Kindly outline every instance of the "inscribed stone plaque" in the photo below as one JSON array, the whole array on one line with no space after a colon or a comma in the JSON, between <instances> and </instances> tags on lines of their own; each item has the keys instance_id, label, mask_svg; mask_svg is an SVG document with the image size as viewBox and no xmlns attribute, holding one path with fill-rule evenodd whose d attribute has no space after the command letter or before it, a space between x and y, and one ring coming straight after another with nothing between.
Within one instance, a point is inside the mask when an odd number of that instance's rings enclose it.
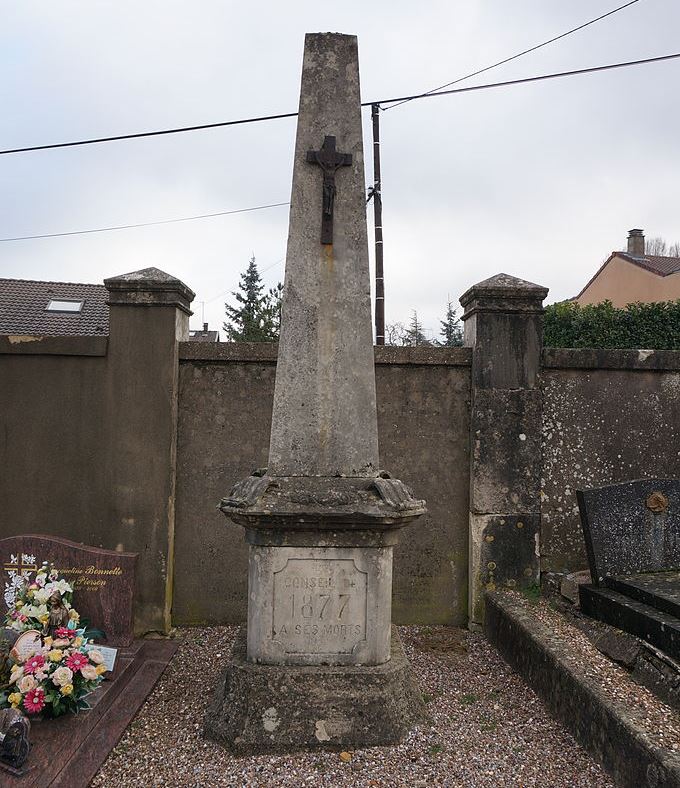
<instances>
[{"instance_id":1,"label":"inscribed stone plaque","mask_svg":"<svg viewBox=\"0 0 680 788\"><path fill-rule=\"evenodd\" d=\"M278 641L286 654L349 654L359 642L366 640L367 607L367 573L358 569L353 559L332 559L290 558L282 569L274 573L273 640Z\"/></svg>"},{"instance_id":2,"label":"inscribed stone plaque","mask_svg":"<svg viewBox=\"0 0 680 788\"><path fill-rule=\"evenodd\" d=\"M0 566L4 583L4 602L8 609L13 603L17 587L21 582L22 577L34 575L44 561L52 563L58 571L74 588L73 605L80 614L92 626L103 630L109 642L115 645L129 645L133 638L133 600L137 554L113 551L92 547L55 537L40 535L25 535L0 539Z\"/></svg>"}]
</instances>

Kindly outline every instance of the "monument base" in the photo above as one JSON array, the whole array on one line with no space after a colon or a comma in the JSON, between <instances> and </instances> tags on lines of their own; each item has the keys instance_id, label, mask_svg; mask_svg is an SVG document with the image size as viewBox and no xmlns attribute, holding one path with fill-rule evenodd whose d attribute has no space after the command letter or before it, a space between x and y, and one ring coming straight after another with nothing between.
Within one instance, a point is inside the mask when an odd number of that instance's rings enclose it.
<instances>
[{"instance_id":1,"label":"monument base","mask_svg":"<svg viewBox=\"0 0 680 788\"><path fill-rule=\"evenodd\" d=\"M216 696L206 715L204 734L223 745L236 755L250 755L320 749L340 749L395 744L417 723L426 720L425 707L411 675L410 667L395 627L392 627L391 660L379 666L289 666L255 664L246 660L246 634L243 630L237 638L226 670L216 690Z\"/></svg>"}]
</instances>

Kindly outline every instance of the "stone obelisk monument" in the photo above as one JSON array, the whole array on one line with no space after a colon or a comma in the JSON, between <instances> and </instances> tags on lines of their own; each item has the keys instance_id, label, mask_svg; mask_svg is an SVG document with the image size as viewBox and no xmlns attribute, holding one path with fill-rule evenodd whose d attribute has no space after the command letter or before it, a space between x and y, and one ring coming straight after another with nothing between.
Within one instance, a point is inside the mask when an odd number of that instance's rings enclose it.
<instances>
[{"instance_id":1,"label":"stone obelisk monument","mask_svg":"<svg viewBox=\"0 0 680 788\"><path fill-rule=\"evenodd\" d=\"M239 482L219 506L229 519L244 527L250 548L247 641L236 644L214 704L206 719L206 734L243 753L282 751L321 746L357 746L397 742L421 713L401 645L391 626L392 552L400 529L425 512L425 501L415 500L404 484L379 470L357 39L353 36L327 33L306 35L294 166L282 317L268 467Z\"/></svg>"}]
</instances>

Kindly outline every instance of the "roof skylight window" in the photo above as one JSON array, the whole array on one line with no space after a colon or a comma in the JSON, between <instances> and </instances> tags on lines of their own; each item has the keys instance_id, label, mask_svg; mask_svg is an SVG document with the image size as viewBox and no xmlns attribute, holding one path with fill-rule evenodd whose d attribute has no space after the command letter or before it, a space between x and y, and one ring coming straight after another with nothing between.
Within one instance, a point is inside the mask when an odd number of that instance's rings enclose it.
<instances>
[{"instance_id":1,"label":"roof skylight window","mask_svg":"<svg viewBox=\"0 0 680 788\"><path fill-rule=\"evenodd\" d=\"M45 311L55 312L74 313L81 313L84 302L83 300L66 300L50 299Z\"/></svg>"}]
</instances>

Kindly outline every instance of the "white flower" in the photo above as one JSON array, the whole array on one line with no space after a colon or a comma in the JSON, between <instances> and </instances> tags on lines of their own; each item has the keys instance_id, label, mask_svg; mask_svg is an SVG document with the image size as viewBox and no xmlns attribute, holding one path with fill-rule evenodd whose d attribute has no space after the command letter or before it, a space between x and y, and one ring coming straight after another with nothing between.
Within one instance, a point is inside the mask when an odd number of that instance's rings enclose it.
<instances>
[{"instance_id":1,"label":"white flower","mask_svg":"<svg viewBox=\"0 0 680 788\"><path fill-rule=\"evenodd\" d=\"M92 662L96 664L101 664L104 662L104 658L101 652L97 649L90 649L87 651L87 655Z\"/></svg>"},{"instance_id":2,"label":"white flower","mask_svg":"<svg viewBox=\"0 0 680 788\"><path fill-rule=\"evenodd\" d=\"M11 670L10 683L15 683L23 674L24 670L23 666L14 663Z\"/></svg>"},{"instance_id":3,"label":"white flower","mask_svg":"<svg viewBox=\"0 0 680 788\"><path fill-rule=\"evenodd\" d=\"M26 693L33 689L35 689L37 685L35 678L31 675L23 675L17 683L18 688L22 693Z\"/></svg>"},{"instance_id":4,"label":"white flower","mask_svg":"<svg viewBox=\"0 0 680 788\"><path fill-rule=\"evenodd\" d=\"M40 588L34 592L34 601L41 605L46 604L49 599L49 594L45 588Z\"/></svg>"},{"instance_id":5,"label":"white flower","mask_svg":"<svg viewBox=\"0 0 680 788\"><path fill-rule=\"evenodd\" d=\"M50 597L54 591L58 591L62 595L73 591L72 587L65 579L57 580L56 579L46 584L45 590L49 592Z\"/></svg>"},{"instance_id":6,"label":"white flower","mask_svg":"<svg viewBox=\"0 0 680 788\"><path fill-rule=\"evenodd\" d=\"M63 687L68 684L72 683L73 674L70 668L63 666L56 669L53 673L51 677L52 682L57 686Z\"/></svg>"}]
</instances>

